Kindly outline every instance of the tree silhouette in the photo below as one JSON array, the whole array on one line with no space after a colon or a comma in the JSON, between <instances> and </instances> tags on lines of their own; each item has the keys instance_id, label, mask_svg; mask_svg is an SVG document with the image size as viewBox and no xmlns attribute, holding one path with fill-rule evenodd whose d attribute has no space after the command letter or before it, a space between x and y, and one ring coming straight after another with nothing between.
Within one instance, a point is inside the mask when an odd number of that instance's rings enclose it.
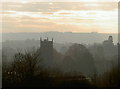
<instances>
[{"instance_id":1,"label":"tree silhouette","mask_svg":"<svg viewBox=\"0 0 120 89\"><path fill-rule=\"evenodd\" d=\"M15 83L15 84L24 82L25 81L32 80L33 77L38 73L41 66L40 65L41 58L40 57L38 53L34 52L30 52L26 51L25 53L19 52L15 54L13 58L14 60L10 66L8 67L10 68L6 68L6 71L3 76L6 78L4 79L9 81L7 82ZM11 79L10 81L8 80ZM3 83L4 85L4 82Z\"/></svg>"},{"instance_id":2,"label":"tree silhouette","mask_svg":"<svg viewBox=\"0 0 120 89\"><path fill-rule=\"evenodd\" d=\"M95 70L94 60L91 54L87 48L83 45L79 44L74 44L71 46L70 47L66 53L65 56L64 60L68 60L66 62L65 64L66 64L66 67L67 65L66 63L69 63L68 64L69 65L75 70L79 72L83 72L82 73L87 75L94 74Z\"/></svg>"}]
</instances>

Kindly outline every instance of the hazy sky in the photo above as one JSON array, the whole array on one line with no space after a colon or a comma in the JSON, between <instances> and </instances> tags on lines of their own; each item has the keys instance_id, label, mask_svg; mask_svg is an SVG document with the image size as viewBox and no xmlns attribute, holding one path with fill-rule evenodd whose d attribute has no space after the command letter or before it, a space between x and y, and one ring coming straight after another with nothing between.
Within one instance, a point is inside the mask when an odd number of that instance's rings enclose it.
<instances>
[{"instance_id":1,"label":"hazy sky","mask_svg":"<svg viewBox=\"0 0 120 89\"><path fill-rule=\"evenodd\" d=\"M91 32L110 33L117 33L118 31L118 0L77 0L77 2L73 2L74 0L71 2L67 2L71 0L66 0L66 2L60 2L55 2L55 0L44 0L45 2L41 2L29 0L4 0L4 3L2 3L2 7L0 11L0 16L2 16L2 21L0 21L1 24L2 22L2 32L42 32L51 31L70 32ZM43 1L42 0L38 0L41 1Z\"/></svg>"}]
</instances>

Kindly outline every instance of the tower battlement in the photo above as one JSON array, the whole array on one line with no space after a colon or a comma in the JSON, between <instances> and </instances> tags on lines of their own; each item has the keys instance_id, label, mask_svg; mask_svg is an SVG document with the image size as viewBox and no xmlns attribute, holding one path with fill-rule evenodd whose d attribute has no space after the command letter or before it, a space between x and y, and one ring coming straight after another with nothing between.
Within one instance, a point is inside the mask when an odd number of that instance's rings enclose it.
<instances>
[{"instance_id":1,"label":"tower battlement","mask_svg":"<svg viewBox=\"0 0 120 89\"><path fill-rule=\"evenodd\" d=\"M49 50L50 48L50 50L53 49L53 37L51 41L50 42L48 38L43 40L42 39L41 37L40 39L40 44L41 48L46 48ZM44 49L44 50L45 50L46 49Z\"/></svg>"},{"instance_id":2,"label":"tower battlement","mask_svg":"<svg viewBox=\"0 0 120 89\"><path fill-rule=\"evenodd\" d=\"M40 38L40 42L45 43L43 42L52 42L53 44L53 37L51 41L49 41L48 36L47 39L42 40L42 38Z\"/></svg>"}]
</instances>

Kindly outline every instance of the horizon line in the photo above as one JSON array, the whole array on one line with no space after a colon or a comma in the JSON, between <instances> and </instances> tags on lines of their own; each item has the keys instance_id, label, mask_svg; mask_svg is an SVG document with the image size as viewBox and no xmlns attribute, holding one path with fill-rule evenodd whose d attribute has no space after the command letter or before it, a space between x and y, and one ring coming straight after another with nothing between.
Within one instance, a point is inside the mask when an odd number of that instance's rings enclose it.
<instances>
[{"instance_id":1,"label":"horizon line","mask_svg":"<svg viewBox=\"0 0 120 89\"><path fill-rule=\"evenodd\" d=\"M80 33L91 33L104 34L120 34L120 32L116 33L117 32L113 33L108 33L96 32L66 32L54 31L47 31L45 32L0 32L0 34L13 33L43 33L52 32L65 33L77 33L75 34Z\"/></svg>"}]
</instances>

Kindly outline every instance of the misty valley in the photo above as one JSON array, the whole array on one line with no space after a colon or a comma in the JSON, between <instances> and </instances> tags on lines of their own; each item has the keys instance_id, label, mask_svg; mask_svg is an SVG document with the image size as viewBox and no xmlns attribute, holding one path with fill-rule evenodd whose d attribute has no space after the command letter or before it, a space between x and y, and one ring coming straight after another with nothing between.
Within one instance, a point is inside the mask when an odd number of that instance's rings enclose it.
<instances>
[{"instance_id":1,"label":"misty valley","mask_svg":"<svg viewBox=\"0 0 120 89\"><path fill-rule=\"evenodd\" d=\"M119 0L58 0L1 0L0 7L0 19L1 17L0 23L1 27L0 32L0 68L1 66L0 73L0 85L3 89L10 88L44 88L66 88L66 89L70 88L77 89L75 88L86 89L118 89L120 84L120 71L119 64L120 52L119 54L120 49L119 30L119 11L120 5Z\"/></svg>"},{"instance_id":2,"label":"misty valley","mask_svg":"<svg viewBox=\"0 0 120 89\"><path fill-rule=\"evenodd\" d=\"M120 45L119 43L114 43L114 37L110 35L107 35L105 39L98 43L94 42L90 44L78 42L59 42L59 40L54 40L57 38L53 37L45 37L39 36L38 40L34 39L30 39L30 38L22 40L5 40L2 43L2 48L0 52L3 52L1 53L0 53L2 57L2 84L3 88L6 87L79 87L94 88L109 87L118 87L119 83L118 82L119 78L118 61L119 63L118 58L119 54L118 53ZM93 40L87 39L88 41L92 41ZM4 40L4 35L3 34L3 38Z\"/></svg>"}]
</instances>

